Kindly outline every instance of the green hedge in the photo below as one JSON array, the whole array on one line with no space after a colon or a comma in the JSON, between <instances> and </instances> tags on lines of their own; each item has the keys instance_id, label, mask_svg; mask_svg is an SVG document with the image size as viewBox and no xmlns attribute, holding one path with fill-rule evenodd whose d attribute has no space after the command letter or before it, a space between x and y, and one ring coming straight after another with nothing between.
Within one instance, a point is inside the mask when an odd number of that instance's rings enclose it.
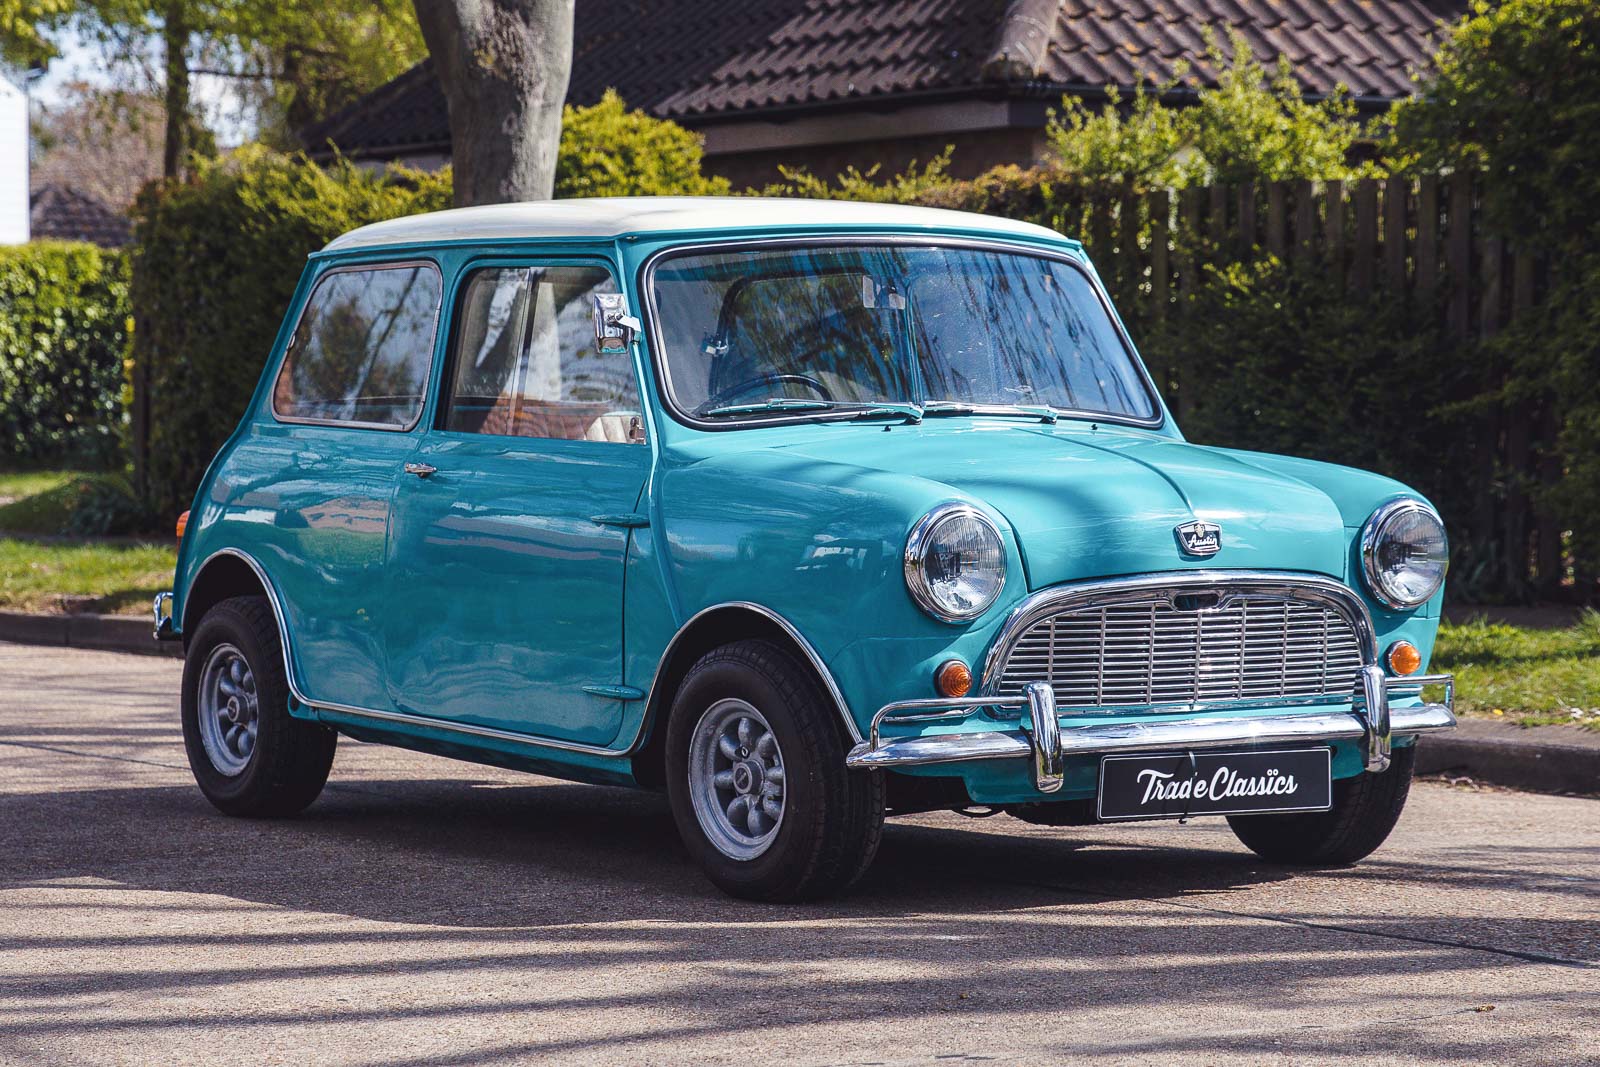
<instances>
[{"instance_id":1,"label":"green hedge","mask_svg":"<svg viewBox=\"0 0 1600 1067\"><path fill-rule=\"evenodd\" d=\"M123 370L130 326L127 266L124 256L82 243L38 242L0 249L0 460L33 461L100 466L114 462L121 447Z\"/></svg>"},{"instance_id":2,"label":"green hedge","mask_svg":"<svg viewBox=\"0 0 1600 1067\"><path fill-rule=\"evenodd\" d=\"M347 164L327 170L261 149L250 149L203 167L184 185L149 186L136 205L132 295L138 326L133 347L134 359L149 382L148 442L144 457L134 457L146 499L157 512L173 513L187 507L199 479L223 440L235 428L254 388L310 252L350 229L375 221L450 206L448 178L409 171L372 172Z\"/></svg>"},{"instance_id":3,"label":"green hedge","mask_svg":"<svg viewBox=\"0 0 1600 1067\"><path fill-rule=\"evenodd\" d=\"M450 207L450 174L397 169L378 173L341 162L327 169L255 146L200 168L187 183L151 186L137 203L133 266L133 301L139 326L133 350L139 373L148 379L148 443L134 459L144 497L159 514L186 508L207 464L243 414L303 268L306 256L347 230L370 222ZM613 93L589 108L567 109L556 184L557 197L726 193L727 183L701 174L701 139L680 127L627 109Z\"/></svg>"}]
</instances>

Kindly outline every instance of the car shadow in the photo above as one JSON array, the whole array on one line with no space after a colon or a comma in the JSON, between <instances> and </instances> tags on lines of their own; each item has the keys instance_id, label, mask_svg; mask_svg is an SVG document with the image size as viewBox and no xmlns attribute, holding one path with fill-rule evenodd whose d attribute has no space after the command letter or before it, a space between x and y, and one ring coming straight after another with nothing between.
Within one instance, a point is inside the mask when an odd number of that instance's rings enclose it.
<instances>
[{"instance_id":1,"label":"car shadow","mask_svg":"<svg viewBox=\"0 0 1600 1067\"><path fill-rule=\"evenodd\" d=\"M1240 850L1224 827L1200 827L1180 845L1142 844L1130 833L1033 828L1004 817L953 828L937 818L889 825L875 866L850 895L822 903L783 907L730 900L711 888L684 852L661 796L531 778L528 785L470 778L336 781L301 818L267 821L222 817L191 787L84 789L0 797L0 888L142 890L140 897L93 893L94 924L44 924L26 937L26 948L75 960L96 950L123 954L114 987L147 998L195 996L282 979L337 984L390 978L494 991L466 1002L424 995L404 1004L360 1002L238 1021L238 1026L285 1027L335 1018L342 1024L559 1016L561 1012L638 1012L664 1021L649 1031L588 1035L557 1027L465 1053L386 1062L444 1063L619 1052L645 1040L718 1038L763 1017L769 1025L923 1023L935 1015L976 1009L1028 1020L1042 994L1061 1012L1115 1007L1157 1012L1201 1000L1224 1007L1252 996L1309 996L1339 977L1413 984L1417 976L1525 965L1512 957L1459 951L1460 945L1361 939L1359 928L1315 938L1305 926L1226 912L1227 898L1292 877ZM179 1039L207 1022L153 1009L104 1017L85 1007L51 1019L13 1017L12 1036L147 1031ZM10 985L16 1005L82 1004L106 991L106 972L66 968ZM1205 1042L1167 1035L1134 1047L1156 1057L1228 1046L1249 1054L1268 1047L1258 1031ZM1410 1047L1402 1019L1389 1031L1363 1031L1369 1047L1416 1059L1458 1059L1470 1045ZM240 902L330 917L328 922L235 922ZM1338 1034L1313 1026L1276 1037L1271 1052L1323 1050ZM680 964L695 979L646 988L629 975ZM1454 1012L1457 997L1413 991L1410 1001ZM1469 1049L1479 1059L1516 1048L1476 1037ZM1083 1035L1061 1036L1061 1052L1079 1051ZM1490 874L1459 864L1463 885ZM205 953L177 969L164 956ZM1052 974L1046 989L1028 975Z\"/></svg>"}]
</instances>

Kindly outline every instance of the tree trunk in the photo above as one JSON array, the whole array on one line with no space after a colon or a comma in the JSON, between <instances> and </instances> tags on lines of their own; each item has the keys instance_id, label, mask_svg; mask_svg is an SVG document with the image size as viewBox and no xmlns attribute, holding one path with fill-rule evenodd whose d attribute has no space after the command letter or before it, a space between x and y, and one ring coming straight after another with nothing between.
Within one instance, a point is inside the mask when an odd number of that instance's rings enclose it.
<instances>
[{"instance_id":1,"label":"tree trunk","mask_svg":"<svg viewBox=\"0 0 1600 1067\"><path fill-rule=\"evenodd\" d=\"M189 116L189 72L187 64L189 29L183 0L169 0L165 8L163 23L163 39L165 54L165 134L163 156L163 177L170 178L178 177L184 158Z\"/></svg>"},{"instance_id":2,"label":"tree trunk","mask_svg":"<svg viewBox=\"0 0 1600 1067\"><path fill-rule=\"evenodd\" d=\"M451 136L455 205L464 206L550 198L553 190L562 114L570 74L573 33L574 0L414 0L421 29L447 102Z\"/></svg>"}]
</instances>

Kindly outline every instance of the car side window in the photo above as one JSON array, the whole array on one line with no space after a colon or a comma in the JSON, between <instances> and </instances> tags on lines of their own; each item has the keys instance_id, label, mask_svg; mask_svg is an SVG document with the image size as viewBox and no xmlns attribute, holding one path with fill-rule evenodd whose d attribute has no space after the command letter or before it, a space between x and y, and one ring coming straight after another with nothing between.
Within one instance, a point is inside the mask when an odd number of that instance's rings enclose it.
<instances>
[{"instance_id":1,"label":"car side window","mask_svg":"<svg viewBox=\"0 0 1600 1067\"><path fill-rule=\"evenodd\" d=\"M308 299L272 391L273 414L285 421L344 424L401 430L414 426L423 409L442 292L440 273L430 264L399 265L334 271L321 279Z\"/></svg>"},{"instance_id":2,"label":"car side window","mask_svg":"<svg viewBox=\"0 0 1600 1067\"><path fill-rule=\"evenodd\" d=\"M483 268L470 273L464 286L452 351L453 382L442 428L450 431L552 439L627 442L638 440L638 397L631 358L626 351L602 352L596 345L592 314L593 296L618 291L609 272L599 266L567 264Z\"/></svg>"}]
</instances>

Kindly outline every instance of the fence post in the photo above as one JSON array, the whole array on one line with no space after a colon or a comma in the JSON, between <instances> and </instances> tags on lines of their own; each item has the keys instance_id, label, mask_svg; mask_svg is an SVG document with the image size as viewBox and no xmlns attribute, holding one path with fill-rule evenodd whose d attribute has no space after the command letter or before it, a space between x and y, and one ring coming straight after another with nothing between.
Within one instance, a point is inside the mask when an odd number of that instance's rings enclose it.
<instances>
[{"instance_id":1,"label":"fence post","mask_svg":"<svg viewBox=\"0 0 1600 1067\"><path fill-rule=\"evenodd\" d=\"M1472 204L1471 176L1468 172L1458 171L1450 177L1447 223L1447 264L1450 274L1451 288L1447 318L1448 331L1458 337L1466 337L1470 330L1470 322L1472 225L1470 219Z\"/></svg>"},{"instance_id":2,"label":"fence post","mask_svg":"<svg viewBox=\"0 0 1600 1067\"><path fill-rule=\"evenodd\" d=\"M1357 185L1355 192L1355 234L1354 257L1351 274L1353 288L1359 293L1367 294L1372 288L1378 225L1377 208L1377 181L1363 178Z\"/></svg>"},{"instance_id":3,"label":"fence post","mask_svg":"<svg viewBox=\"0 0 1600 1067\"><path fill-rule=\"evenodd\" d=\"M1409 179L1398 175L1391 175L1385 183L1383 209L1384 213L1383 254L1385 281L1389 287L1402 289L1406 288L1406 257L1407 203L1410 185Z\"/></svg>"},{"instance_id":4,"label":"fence post","mask_svg":"<svg viewBox=\"0 0 1600 1067\"><path fill-rule=\"evenodd\" d=\"M1118 298L1134 307L1142 295L1142 265L1138 237L1140 226L1140 199L1130 188L1124 190L1119 202L1118 210L1120 222L1118 268Z\"/></svg>"},{"instance_id":5,"label":"fence post","mask_svg":"<svg viewBox=\"0 0 1600 1067\"><path fill-rule=\"evenodd\" d=\"M1246 182L1237 187L1238 213L1238 228L1241 256L1249 257L1253 255L1257 234L1257 220L1255 186L1250 182Z\"/></svg>"},{"instance_id":6,"label":"fence post","mask_svg":"<svg viewBox=\"0 0 1600 1067\"><path fill-rule=\"evenodd\" d=\"M1316 205L1314 183L1309 180L1300 180L1295 187L1295 250L1297 258L1304 262L1313 259L1315 247Z\"/></svg>"},{"instance_id":7,"label":"fence post","mask_svg":"<svg viewBox=\"0 0 1600 1067\"><path fill-rule=\"evenodd\" d=\"M1267 246L1270 253L1281 261L1287 257L1287 216L1286 197L1287 187L1285 182L1271 182L1268 187Z\"/></svg>"},{"instance_id":8,"label":"fence post","mask_svg":"<svg viewBox=\"0 0 1600 1067\"><path fill-rule=\"evenodd\" d=\"M1169 193L1165 190L1156 190L1148 198L1151 227L1150 250L1151 274L1151 297L1153 318L1158 321L1166 319L1169 288Z\"/></svg>"},{"instance_id":9,"label":"fence post","mask_svg":"<svg viewBox=\"0 0 1600 1067\"><path fill-rule=\"evenodd\" d=\"M1344 182L1335 180L1327 182L1325 188L1325 246L1331 279L1335 285L1342 285L1345 274L1345 227Z\"/></svg>"},{"instance_id":10,"label":"fence post","mask_svg":"<svg viewBox=\"0 0 1600 1067\"><path fill-rule=\"evenodd\" d=\"M1418 191L1417 234L1414 258L1416 290L1421 302L1431 305L1438 283L1439 189L1439 177L1430 174L1421 178Z\"/></svg>"}]
</instances>

